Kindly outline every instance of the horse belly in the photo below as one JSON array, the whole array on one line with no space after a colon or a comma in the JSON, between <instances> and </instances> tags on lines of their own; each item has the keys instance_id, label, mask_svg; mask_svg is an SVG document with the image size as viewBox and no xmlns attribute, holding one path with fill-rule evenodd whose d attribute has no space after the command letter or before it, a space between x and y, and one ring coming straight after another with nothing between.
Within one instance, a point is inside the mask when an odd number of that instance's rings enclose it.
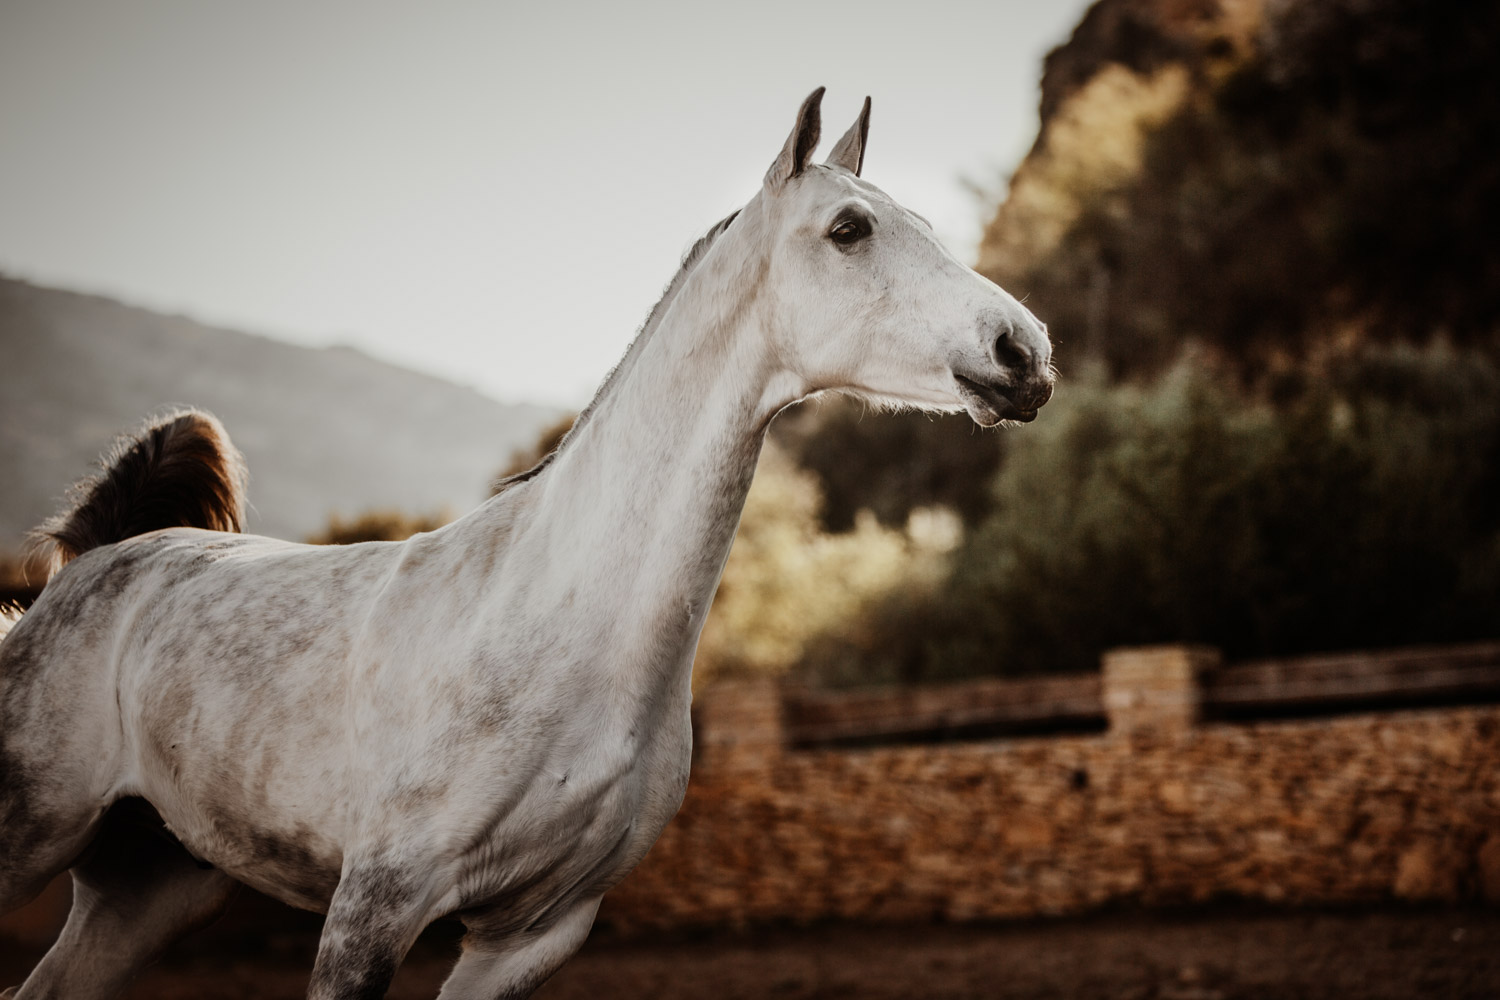
<instances>
[{"instance_id":1,"label":"horse belly","mask_svg":"<svg viewBox=\"0 0 1500 1000\"><path fill-rule=\"evenodd\" d=\"M146 712L139 727L147 736L140 750L143 793L190 852L260 891L295 906L324 911L338 881L341 866L345 800L336 733L290 711L291 706L277 701L250 706L205 708L183 719Z\"/></svg>"},{"instance_id":2,"label":"horse belly","mask_svg":"<svg viewBox=\"0 0 1500 1000\"><path fill-rule=\"evenodd\" d=\"M193 854L273 897L303 908L325 910L341 871L347 799L343 717L344 691L341 666L345 652L332 642L315 638L295 655L219 633L183 646L182 637L166 633L123 688L141 793L155 806L171 830Z\"/></svg>"}]
</instances>

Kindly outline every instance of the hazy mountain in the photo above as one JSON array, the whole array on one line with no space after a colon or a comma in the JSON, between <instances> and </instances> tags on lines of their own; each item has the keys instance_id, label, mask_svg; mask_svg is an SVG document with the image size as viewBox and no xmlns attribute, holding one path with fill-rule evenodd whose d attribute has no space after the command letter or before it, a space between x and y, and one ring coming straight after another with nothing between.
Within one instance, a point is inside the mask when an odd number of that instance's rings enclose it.
<instances>
[{"instance_id":1,"label":"hazy mountain","mask_svg":"<svg viewBox=\"0 0 1500 1000\"><path fill-rule=\"evenodd\" d=\"M385 363L348 348L311 349L135 308L108 299L59 291L0 277L0 552L15 549L23 533L52 511L63 490L87 471L116 433L175 403L207 407L222 419L252 470L250 531L298 540L324 527L331 513L350 515L375 507L423 513L446 507L459 514L484 499L488 482L514 449L528 444L556 411L528 405L505 405L461 386Z\"/></svg>"}]
</instances>

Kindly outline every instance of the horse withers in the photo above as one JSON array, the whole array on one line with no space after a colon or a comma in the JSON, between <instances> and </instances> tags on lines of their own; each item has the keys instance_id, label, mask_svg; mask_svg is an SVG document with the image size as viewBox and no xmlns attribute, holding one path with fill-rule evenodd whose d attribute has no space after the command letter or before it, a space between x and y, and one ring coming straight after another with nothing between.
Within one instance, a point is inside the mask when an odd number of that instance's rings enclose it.
<instances>
[{"instance_id":1,"label":"horse withers","mask_svg":"<svg viewBox=\"0 0 1500 1000\"><path fill-rule=\"evenodd\" d=\"M403 542L320 548L240 534L244 470L216 420L197 412L178 413L129 440L48 530L61 568L0 644L0 912L19 907L60 871L72 868L76 899L62 935L17 993L18 997L108 998L174 938L219 913L237 882L327 915L308 994L318 999L380 997L416 935L437 916L456 915L468 927L461 956L442 990L442 998L526 997L585 940L602 896L637 864L680 805L689 772L691 662L772 417L787 405L822 392L850 392L882 404L967 412L981 426L1032 419L1053 388L1045 328L1011 296L955 259L919 218L862 178L870 103L824 163L814 163L822 89L810 95L756 195L694 245L636 339L557 450L465 518Z\"/></svg>"}]
</instances>

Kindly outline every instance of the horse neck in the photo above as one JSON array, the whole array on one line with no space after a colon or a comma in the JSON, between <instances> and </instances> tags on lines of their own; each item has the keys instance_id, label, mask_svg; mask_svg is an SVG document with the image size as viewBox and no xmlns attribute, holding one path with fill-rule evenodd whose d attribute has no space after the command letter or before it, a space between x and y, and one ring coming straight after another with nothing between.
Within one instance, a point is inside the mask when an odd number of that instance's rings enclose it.
<instances>
[{"instance_id":1,"label":"horse neck","mask_svg":"<svg viewBox=\"0 0 1500 1000\"><path fill-rule=\"evenodd\" d=\"M536 486L526 536L542 549L529 564L548 579L532 593L567 599L605 618L613 647L647 670L671 670L694 647L735 533L770 418L799 394L789 377L779 372L761 327L762 287L768 263L756 250L752 225L726 232L689 277L652 334L622 366L620 374Z\"/></svg>"}]
</instances>

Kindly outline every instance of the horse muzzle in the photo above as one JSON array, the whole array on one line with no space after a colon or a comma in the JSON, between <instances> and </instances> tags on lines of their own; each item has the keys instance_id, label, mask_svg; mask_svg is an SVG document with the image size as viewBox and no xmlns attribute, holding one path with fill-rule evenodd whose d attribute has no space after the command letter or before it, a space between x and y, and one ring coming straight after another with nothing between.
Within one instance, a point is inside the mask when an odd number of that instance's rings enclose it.
<instances>
[{"instance_id":1,"label":"horse muzzle","mask_svg":"<svg viewBox=\"0 0 1500 1000\"><path fill-rule=\"evenodd\" d=\"M1029 377L1018 383L1003 381L983 381L954 372L954 378L962 401L971 418L980 426L991 427L1004 420L1030 422L1036 418L1038 409L1050 399L1053 389L1053 379L1046 375Z\"/></svg>"},{"instance_id":2,"label":"horse muzzle","mask_svg":"<svg viewBox=\"0 0 1500 1000\"><path fill-rule=\"evenodd\" d=\"M987 309L979 313L977 333L986 358L977 366L971 361L953 365L952 369L959 396L972 419L982 426L993 426L1003 420L1026 422L1035 419L1038 409L1050 399L1053 389L1054 375L1050 365L1051 346L1044 327L1018 303L1013 308Z\"/></svg>"}]
</instances>

